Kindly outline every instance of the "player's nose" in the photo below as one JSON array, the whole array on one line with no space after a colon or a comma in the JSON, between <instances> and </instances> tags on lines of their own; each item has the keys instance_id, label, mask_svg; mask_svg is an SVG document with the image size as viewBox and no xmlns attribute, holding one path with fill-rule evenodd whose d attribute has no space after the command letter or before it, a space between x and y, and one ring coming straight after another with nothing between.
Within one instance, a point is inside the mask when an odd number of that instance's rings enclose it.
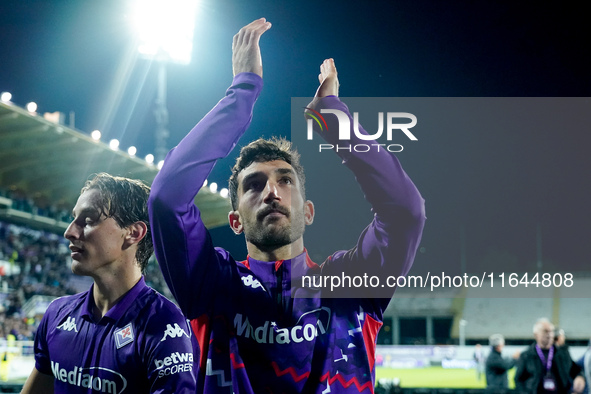
<instances>
[{"instance_id":1,"label":"player's nose","mask_svg":"<svg viewBox=\"0 0 591 394\"><path fill-rule=\"evenodd\" d=\"M265 193L264 200L267 204L268 203L275 200L281 200L281 196L279 194L277 186L277 183L271 180L268 180L265 186Z\"/></svg>"},{"instance_id":2,"label":"player's nose","mask_svg":"<svg viewBox=\"0 0 591 394\"><path fill-rule=\"evenodd\" d=\"M64 237L69 240L76 239L80 238L79 237L80 232L78 226L74 223L76 222L72 221L67 228L64 233Z\"/></svg>"}]
</instances>

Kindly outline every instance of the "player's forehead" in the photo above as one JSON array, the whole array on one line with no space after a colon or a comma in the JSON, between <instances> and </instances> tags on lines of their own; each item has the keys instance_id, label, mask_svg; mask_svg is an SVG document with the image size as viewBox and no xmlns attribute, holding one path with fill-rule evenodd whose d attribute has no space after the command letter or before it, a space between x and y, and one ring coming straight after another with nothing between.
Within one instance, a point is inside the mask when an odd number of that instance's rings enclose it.
<instances>
[{"instance_id":1,"label":"player's forehead","mask_svg":"<svg viewBox=\"0 0 591 394\"><path fill-rule=\"evenodd\" d=\"M78 215L82 212L99 212L101 207L101 198L100 191L96 189L88 189L81 194L78 199L72 211L74 217Z\"/></svg>"},{"instance_id":2,"label":"player's forehead","mask_svg":"<svg viewBox=\"0 0 591 394\"><path fill-rule=\"evenodd\" d=\"M244 180L249 178L254 175L259 175L268 177L275 176L285 174L295 174L294 168L288 163L282 160L274 160L270 161L260 162L255 161L250 164L240 172L238 176L238 181L240 185Z\"/></svg>"}]
</instances>

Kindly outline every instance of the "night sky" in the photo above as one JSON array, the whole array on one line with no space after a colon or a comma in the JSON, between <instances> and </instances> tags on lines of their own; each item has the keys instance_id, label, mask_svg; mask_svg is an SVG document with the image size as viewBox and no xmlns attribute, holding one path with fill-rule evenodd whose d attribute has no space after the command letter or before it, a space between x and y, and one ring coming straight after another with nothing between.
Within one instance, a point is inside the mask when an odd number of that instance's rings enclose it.
<instances>
[{"instance_id":1,"label":"night sky","mask_svg":"<svg viewBox=\"0 0 591 394\"><path fill-rule=\"evenodd\" d=\"M191 65L168 65L169 148L175 145L222 96L231 81L231 40L240 27L264 15L274 26L262 39L265 87L256 106L253 123L240 143L244 144L260 136L290 135L291 97L312 97L317 86L318 67L324 58L334 57L339 73L342 97L497 97L591 97L590 25L582 9L563 3L475 1L349 1L283 2L202 0L198 17ZM459 270L461 228L464 228L468 272L487 270L523 271L536 268L536 227L541 228L544 271L587 270L591 254L591 197L589 117L568 103L556 108L539 106L526 114L541 114L556 127L478 127L478 121L491 123L475 115L472 123L460 123L448 118L440 133L417 124L417 141L398 156L427 201L427 225L414 270L437 267L445 271ZM75 127L85 133L100 128L104 139L118 138L123 148L136 145L139 157L154 152L153 102L156 94L156 66L135 54L125 1L31 1L3 0L0 4L0 91L10 91L18 106L35 100L41 112L75 112ZM316 171L308 165L309 197L317 203L318 220L306 235L306 246L315 259L320 260L337 248L349 248L371 216L367 204L354 209L333 202L345 194L361 199L354 182L334 183L330 171ZM243 239L233 237L227 228L213 231L215 242L227 247L239 258L244 258ZM218 163L209 179L225 185L233 158ZM514 115L498 114L500 124L510 124ZM577 100L580 109L591 102Z\"/></svg>"}]
</instances>

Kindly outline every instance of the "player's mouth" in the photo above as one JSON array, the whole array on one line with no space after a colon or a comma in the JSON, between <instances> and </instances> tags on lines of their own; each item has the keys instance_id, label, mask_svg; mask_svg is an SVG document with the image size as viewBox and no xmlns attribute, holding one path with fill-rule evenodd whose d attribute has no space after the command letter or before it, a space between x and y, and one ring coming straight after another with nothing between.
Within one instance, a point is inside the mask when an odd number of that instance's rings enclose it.
<instances>
[{"instance_id":1,"label":"player's mouth","mask_svg":"<svg viewBox=\"0 0 591 394\"><path fill-rule=\"evenodd\" d=\"M275 206L277 207L269 207L260 212L258 216L259 220L262 220L268 217L274 219L274 218L285 217L289 217L289 212L284 208L280 206Z\"/></svg>"},{"instance_id":2,"label":"player's mouth","mask_svg":"<svg viewBox=\"0 0 591 394\"><path fill-rule=\"evenodd\" d=\"M264 216L267 217L277 217L286 216L285 214L279 211L271 211Z\"/></svg>"},{"instance_id":3,"label":"player's mouth","mask_svg":"<svg viewBox=\"0 0 591 394\"><path fill-rule=\"evenodd\" d=\"M72 259L77 260L78 260L82 257L82 253L85 251L81 248L73 245L70 245L69 248L71 251L71 255Z\"/></svg>"}]
</instances>

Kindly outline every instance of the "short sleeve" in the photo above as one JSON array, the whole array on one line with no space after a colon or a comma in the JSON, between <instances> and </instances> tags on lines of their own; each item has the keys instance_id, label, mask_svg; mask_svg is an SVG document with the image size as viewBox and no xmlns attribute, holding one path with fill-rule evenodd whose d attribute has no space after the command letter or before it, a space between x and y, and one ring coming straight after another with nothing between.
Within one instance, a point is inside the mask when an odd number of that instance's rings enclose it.
<instances>
[{"instance_id":1,"label":"short sleeve","mask_svg":"<svg viewBox=\"0 0 591 394\"><path fill-rule=\"evenodd\" d=\"M162 309L152 317L148 323L147 332L147 374L150 385L150 393L196 393L196 369L198 357L198 347L196 339L192 333L188 322L177 307L169 301L163 299Z\"/></svg>"},{"instance_id":2,"label":"short sleeve","mask_svg":"<svg viewBox=\"0 0 591 394\"><path fill-rule=\"evenodd\" d=\"M36 333L35 338L34 344L35 362L35 366L38 371L45 374L51 375L52 373L49 352L47 341L48 324L49 316L53 316L49 307L41 321Z\"/></svg>"}]
</instances>

